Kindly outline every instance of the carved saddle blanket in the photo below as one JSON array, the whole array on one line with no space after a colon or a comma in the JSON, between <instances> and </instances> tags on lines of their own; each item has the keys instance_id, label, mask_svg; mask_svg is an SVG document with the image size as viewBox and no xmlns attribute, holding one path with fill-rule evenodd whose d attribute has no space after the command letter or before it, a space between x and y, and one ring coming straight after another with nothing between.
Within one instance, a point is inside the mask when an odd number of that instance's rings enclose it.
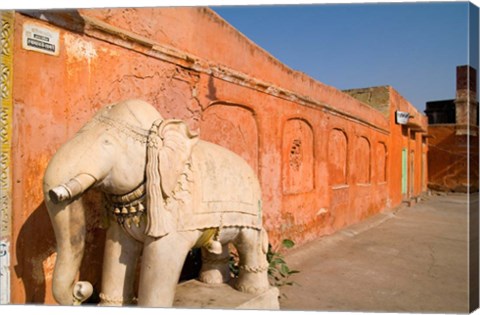
<instances>
[{"instance_id":1,"label":"carved saddle blanket","mask_svg":"<svg viewBox=\"0 0 480 315\"><path fill-rule=\"evenodd\" d=\"M260 229L262 224L262 215L261 192L257 178L250 166L240 157L221 147L211 143L200 141L192 150L191 160L186 164L186 170L178 184L171 205L180 205L172 208L167 200L167 209L173 212L177 209L177 230L188 230L218 227L247 227Z\"/></svg>"}]
</instances>

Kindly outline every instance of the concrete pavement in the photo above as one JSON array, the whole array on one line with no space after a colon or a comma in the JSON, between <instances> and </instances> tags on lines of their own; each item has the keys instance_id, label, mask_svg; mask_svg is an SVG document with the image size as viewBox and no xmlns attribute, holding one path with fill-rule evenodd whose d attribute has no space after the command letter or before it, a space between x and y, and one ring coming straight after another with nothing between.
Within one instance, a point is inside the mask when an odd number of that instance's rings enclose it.
<instances>
[{"instance_id":1,"label":"concrete pavement","mask_svg":"<svg viewBox=\"0 0 480 315\"><path fill-rule=\"evenodd\" d=\"M301 271L289 278L297 284L280 288L281 293L280 308L286 310L347 311L380 312L416 312L464 313L468 312L468 288L467 195L454 194L445 196L431 196L412 207L402 207L392 211L382 213L353 226L289 251L285 256L289 267ZM478 194L472 196L478 201Z\"/></svg>"}]
</instances>

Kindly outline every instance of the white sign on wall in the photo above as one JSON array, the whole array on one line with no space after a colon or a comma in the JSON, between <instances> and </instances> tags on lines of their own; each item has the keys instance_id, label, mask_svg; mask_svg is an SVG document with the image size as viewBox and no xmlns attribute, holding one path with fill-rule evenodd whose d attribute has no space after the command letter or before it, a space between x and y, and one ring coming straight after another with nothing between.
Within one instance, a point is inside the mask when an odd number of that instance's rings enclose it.
<instances>
[{"instance_id":1,"label":"white sign on wall","mask_svg":"<svg viewBox=\"0 0 480 315\"><path fill-rule=\"evenodd\" d=\"M55 55L55 56L59 54L59 31L45 26L33 23L25 23L23 26L23 30L22 47L25 49L39 52L50 55Z\"/></svg>"},{"instance_id":2,"label":"white sign on wall","mask_svg":"<svg viewBox=\"0 0 480 315\"><path fill-rule=\"evenodd\" d=\"M396 124L405 125L407 124L410 117L410 115L408 112L396 111L396 113L395 120Z\"/></svg>"}]
</instances>

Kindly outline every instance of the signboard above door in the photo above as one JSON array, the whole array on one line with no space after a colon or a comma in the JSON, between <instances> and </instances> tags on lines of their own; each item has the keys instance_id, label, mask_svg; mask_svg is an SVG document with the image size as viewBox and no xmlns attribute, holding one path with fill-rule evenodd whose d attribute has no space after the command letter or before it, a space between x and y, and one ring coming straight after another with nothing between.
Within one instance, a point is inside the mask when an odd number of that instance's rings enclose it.
<instances>
[{"instance_id":1,"label":"signboard above door","mask_svg":"<svg viewBox=\"0 0 480 315\"><path fill-rule=\"evenodd\" d=\"M396 124L405 125L407 124L410 117L410 115L408 112L396 111L395 120Z\"/></svg>"}]
</instances>

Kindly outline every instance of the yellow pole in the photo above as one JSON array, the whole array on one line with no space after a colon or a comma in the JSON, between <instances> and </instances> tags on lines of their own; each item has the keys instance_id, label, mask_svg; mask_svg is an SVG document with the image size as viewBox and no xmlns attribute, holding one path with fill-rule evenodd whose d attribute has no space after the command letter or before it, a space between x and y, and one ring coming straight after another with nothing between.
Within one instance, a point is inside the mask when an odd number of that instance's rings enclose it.
<instances>
[{"instance_id":1,"label":"yellow pole","mask_svg":"<svg viewBox=\"0 0 480 315\"><path fill-rule=\"evenodd\" d=\"M13 108L12 101L13 69L13 33L14 11L0 11L1 23L1 42L0 65L1 69L0 86L0 98L1 102L0 119L0 138L1 142L0 163L0 267L0 304L10 304L10 249L11 227L11 203L12 199L11 195L12 191L11 179L11 150L12 128L12 112Z\"/></svg>"}]
</instances>

